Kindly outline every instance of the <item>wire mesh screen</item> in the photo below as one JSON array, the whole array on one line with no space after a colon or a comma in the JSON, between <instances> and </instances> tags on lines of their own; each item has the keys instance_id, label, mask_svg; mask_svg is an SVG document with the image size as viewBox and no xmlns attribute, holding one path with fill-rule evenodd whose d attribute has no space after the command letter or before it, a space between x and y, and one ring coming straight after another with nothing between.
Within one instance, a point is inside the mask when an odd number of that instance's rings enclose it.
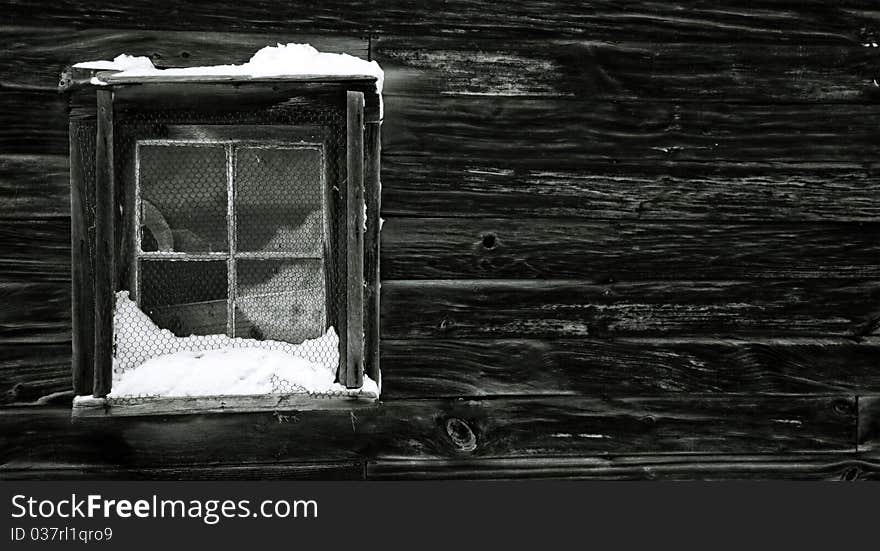
<instances>
[{"instance_id":1,"label":"wire mesh screen","mask_svg":"<svg viewBox=\"0 0 880 551\"><path fill-rule=\"evenodd\" d=\"M306 108L211 113L196 111L119 110L116 121L115 162L119 185L118 199L127 217L121 221L123 255L115 319L115 374L122 374L161 356L183 351L252 348L282 351L336 371L345 353L346 278L345 273L345 201L334 182L344 181L345 117L337 102ZM305 126L322 129L321 140L304 141L254 137L254 131L239 139L225 131L220 139L214 130L222 126L261 125ZM299 392L304 388L296 382L273 376L272 393ZM200 125L199 135L179 137L174 130L182 125Z\"/></svg>"},{"instance_id":2,"label":"wire mesh screen","mask_svg":"<svg viewBox=\"0 0 880 551\"><path fill-rule=\"evenodd\" d=\"M138 168L141 233L141 250L148 252L223 252L228 249L226 152L223 146L168 142L163 145L141 145L138 149Z\"/></svg>"},{"instance_id":3,"label":"wire mesh screen","mask_svg":"<svg viewBox=\"0 0 880 551\"><path fill-rule=\"evenodd\" d=\"M322 258L325 232L324 190L321 151L316 148L272 147L241 146L236 148L234 177L235 191L236 249L243 252L296 253L317 258Z\"/></svg>"}]
</instances>

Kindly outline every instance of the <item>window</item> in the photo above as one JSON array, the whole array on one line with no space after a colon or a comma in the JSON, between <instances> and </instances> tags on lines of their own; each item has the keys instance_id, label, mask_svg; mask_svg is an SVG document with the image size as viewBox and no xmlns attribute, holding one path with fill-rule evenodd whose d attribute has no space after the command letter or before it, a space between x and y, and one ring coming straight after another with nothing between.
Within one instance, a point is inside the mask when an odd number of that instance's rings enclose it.
<instances>
[{"instance_id":1,"label":"window","mask_svg":"<svg viewBox=\"0 0 880 551\"><path fill-rule=\"evenodd\" d=\"M82 245L74 254L74 377L80 411L103 409L103 413L134 414L351 406L350 399L373 401L378 397L378 103L371 80L232 84L227 81L152 83L149 78L135 86L111 85L95 90L94 119L79 114L71 119L71 181L74 198L73 234Z\"/></svg>"},{"instance_id":2,"label":"window","mask_svg":"<svg viewBox=\"0 0 880 551\"><path fill-rule=\"evenodd\" d=\"M330 324L328 297L336 293L326 263L330 248L323 149L320 144L296 145L237 142L200 142L165 140L140 140L136 150L136 217L134 294L135 301L153 321L180 336L224 333L230 337L266 339L297 343L322 336Z\"/></svg>"}]
</instances>

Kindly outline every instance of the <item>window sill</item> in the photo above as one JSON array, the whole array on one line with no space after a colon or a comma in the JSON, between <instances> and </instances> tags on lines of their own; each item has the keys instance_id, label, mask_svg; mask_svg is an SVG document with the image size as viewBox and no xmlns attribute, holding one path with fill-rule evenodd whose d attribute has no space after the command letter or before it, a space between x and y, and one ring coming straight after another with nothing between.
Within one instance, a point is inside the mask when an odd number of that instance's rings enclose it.
<instances>
[{"instance_id":1,"label":"window sill","mask_svg":"<svg viewBox=\"0 0 880 551\"><path fill-rule=\"evenodd\" d=\"M375 394L328 395L300 394L284 394L237 396L161 397L106 398L78 397L73 401L72 416L76 418L118 416L180 415L189 414L218 413L240 413L285 410L334 410L367 407L378 404L378 398Z\"/></svg>"}]
</instances>

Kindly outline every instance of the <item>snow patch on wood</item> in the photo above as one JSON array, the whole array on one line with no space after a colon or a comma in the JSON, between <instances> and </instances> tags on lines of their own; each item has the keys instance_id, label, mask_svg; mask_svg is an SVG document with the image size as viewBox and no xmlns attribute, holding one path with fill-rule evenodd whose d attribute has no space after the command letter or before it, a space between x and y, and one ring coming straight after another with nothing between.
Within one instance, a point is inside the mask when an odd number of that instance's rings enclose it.
<instances>
[{"instance_id":1,"label":"snow patch on wood","mask_svg":"<svg viewBox=\"0 0 880 551\"><path fill-rule=\"evenodd\" d=\"M369 61L346 54L321 52L309 44L279 44L275 46L267 46L259 50L245 64L236 64L160 69L155 67L147 57L122 54L110 61L103 60L83 62L75 64L75 68L116 71L113 77L195 76L277 77L306 75L323 76L360 76L375 77L377 93L381 94L384 81L384 73L376 61ZM98 77L94 77L91 83L100 85L107 84Z\"/></svg>"}]
</instances>

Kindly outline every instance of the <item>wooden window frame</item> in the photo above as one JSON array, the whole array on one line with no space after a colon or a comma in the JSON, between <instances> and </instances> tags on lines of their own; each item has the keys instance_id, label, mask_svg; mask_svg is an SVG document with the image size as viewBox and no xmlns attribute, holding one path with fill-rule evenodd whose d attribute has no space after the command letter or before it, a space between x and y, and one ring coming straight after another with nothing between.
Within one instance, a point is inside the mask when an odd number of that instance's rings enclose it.
<instances>
[{"instance_id":1,"label":"wooden window frame","mask_svg":"<svg viewBox=\"0 0 880 551\"><path fill-rule=\"evenodd\" d=\"M379 260L379 155L380 149L378 95L360 90L345 90L343 82L317 82L318 86L331 86L342 89L346 114L345 162L347 177L344 194L337 199L345 202L347 214L344 229L347 246L345 273L347 298L345 355L340 363L338 379L348 389L361 388L365 371L381 385L378 361L379 324L378 290ZM115 86L99 87L94 88L96 130L93 215L88 214L88 205L80 205L84 209L83 224L74 224L71 235L74 242L88 242L89 238L83 227L92 217L94 230L94 255L87 259L94 277L93 285L78 279L74 283L75 308L79 310L90 301L94 306L94 319L85 326L74 326L74 378L76 394L84 399L90 395L99 402L110 393L112 382L113 334L113 314L119 262L127 261L118 255L118 222L119 204L116 189L114 155L114 104ZM83 197L82 167L71 165L72 198ZM192 407L192 412L217 411L244 411L267 408L245 406L240 408L214 407L210 403ZM92 345L92 360L85 366L85 355L75 353L85 345ZM366 90L371 81L354 79L352 83ZM309 409L313 406L294 400L297 408ZM276 94L278 89L274 81L266 84ZM72 139L70 152L80 154ZM187 401L200 402L211 397L198 397ZM302 86L304 82L290 82L291 86ZM281 404L269 395L274 402L273 410ZM325 179L325 187L334 184ZM370 192L365 192L365 185L371 186ZM249 142L246 136L239 143Z\"/></svg>"}]
</instances>

